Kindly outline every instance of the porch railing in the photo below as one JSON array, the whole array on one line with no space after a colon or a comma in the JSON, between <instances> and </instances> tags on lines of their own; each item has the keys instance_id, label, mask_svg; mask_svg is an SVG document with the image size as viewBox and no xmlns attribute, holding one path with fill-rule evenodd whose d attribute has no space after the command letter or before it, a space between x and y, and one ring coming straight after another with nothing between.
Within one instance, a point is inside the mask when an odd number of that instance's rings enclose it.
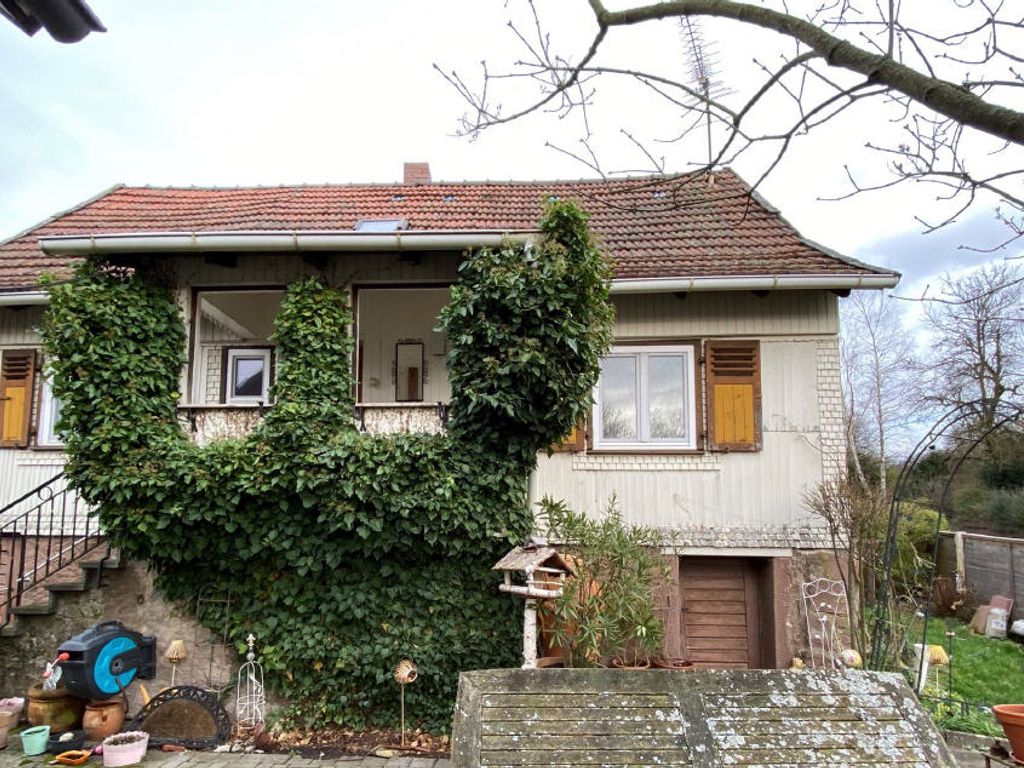
<instances>
[{"instance_id":1,"label":"porch railing","mask_svg":"<svg viewBox=\"0 0 1024 768\"><path fill-rule=\"evenodd\" d=\"M92 511L68 485L62 472L0 509L0 630L11 622L14 608L21 606L27 591L100 546L106 542Z\"/></svg>"}]
</instances>

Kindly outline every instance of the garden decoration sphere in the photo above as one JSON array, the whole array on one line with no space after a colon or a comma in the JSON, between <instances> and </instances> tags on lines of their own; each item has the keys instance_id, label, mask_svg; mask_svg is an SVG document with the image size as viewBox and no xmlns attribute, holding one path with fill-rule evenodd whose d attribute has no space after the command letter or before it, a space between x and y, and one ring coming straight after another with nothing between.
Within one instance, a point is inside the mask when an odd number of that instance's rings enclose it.
<instances>
[{"instance_id":1,"label":"garden decoration sphere","mask_svg":"<svg viewBox=\"0 0 1024 768\"><path fill-rule=\"evenodd\" d=\"M858 669L862 668L863 662L861 655L854 649L846 649L840 653L840 659L845 666L849 668Z\"/></svg>"},{"instance_id":2,"label":"garden decoration sphere","mask_svg":"<svg viewBox=\"0 0 1024 768\"><path fill-rule=\"evenodd\" d=\"M408 659L404 659L398 663L394 671L394 679L400 685L405 685L414 682L418 676L418 672L416 664L412 661Z\"/></svg>"}]
</instances>

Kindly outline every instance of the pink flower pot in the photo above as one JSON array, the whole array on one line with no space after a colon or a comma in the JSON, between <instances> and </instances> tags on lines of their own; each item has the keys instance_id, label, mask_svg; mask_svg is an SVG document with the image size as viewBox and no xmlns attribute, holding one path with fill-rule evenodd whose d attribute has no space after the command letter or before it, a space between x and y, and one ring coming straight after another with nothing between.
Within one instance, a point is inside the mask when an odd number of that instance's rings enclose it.
<instances>
[{"instance_id":1,"label":"pink flower pot","mask_svg":"<svg viewBox=\"0 0 1024 768\"><path fill-rule=\"evenodd\" d=\"M20 722L21 717L25 704L25 699L21 697L11 697L9 698L0 698L0 712L12 712L14 716L13 724Z\"/></svg>"},{"instance_id":2,"label":"pink flower pot","mask_svg":"<svg viewBox=\"0 0 1024 768\"><path fill-rule=\"evenodd\" d=\"M108 736L103 742L103 764L105 768L120 768L124 766L133 765L141 763L145 756L149 740L149 734L141 731L131 731ZM129 743L121 743L132 737L137 737Z\"/></svg>"}]
</instances>

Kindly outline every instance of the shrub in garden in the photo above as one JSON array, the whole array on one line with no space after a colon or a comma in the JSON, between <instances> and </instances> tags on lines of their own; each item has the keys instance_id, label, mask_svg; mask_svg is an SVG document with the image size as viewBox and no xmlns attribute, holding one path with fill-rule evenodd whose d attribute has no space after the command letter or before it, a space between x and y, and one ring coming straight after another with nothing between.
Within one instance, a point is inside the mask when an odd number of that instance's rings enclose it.
<instances>
[{"instance_id":1,"label":"shrub in garden","mask_svg":"<svg viewBox=\"0 0 1024 768\"><path fill-rule=\"evenodd\" d=\"M585 667L612 663L617 659L627 666L646 662L661 644L663 629L655 611L653 588L668 577L667 566L660 553L663 536L657 529L625 523L614 497L600 516L594 517L573 510L564 502L545 498L541 503L541 519L547 522L549 539L559 543L571 560L576 575L566 581L559 598L540 603L547 622L553 626L552 640L561 650L567 667Z\"/></svg>"}]
</instances>

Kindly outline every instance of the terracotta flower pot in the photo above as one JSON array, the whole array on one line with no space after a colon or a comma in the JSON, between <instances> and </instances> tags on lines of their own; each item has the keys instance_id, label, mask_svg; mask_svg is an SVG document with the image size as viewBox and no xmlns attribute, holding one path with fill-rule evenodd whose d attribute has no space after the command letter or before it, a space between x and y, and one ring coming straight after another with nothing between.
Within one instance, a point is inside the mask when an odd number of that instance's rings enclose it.
<instances>
[{"instance_id":1,"label":"terracotta flower pot","mask_svg":"<svg viewBox=\"0 0 1024 768\"><path fill-rule=\"evenodd\" d=\"M100 741L120 730L125 720L125 712L122 698L116 698L107 700L90 702L85 709L82 723L88 741Z\"/></svg>"},{"instance_id":2,"label":"terracotta flower pot","mask_svg":"<svg viewBox=\"0 0 1024 768\"><path fill-rule=\"evenodd\" d=\"M616 656L611 659L611 666L620 669L630 669L639 670L651 668L651 661L646 658L635 659L632 663L628 663L623 659L617 656Z\"/></svg>"},{"instance_id":3,"label":"terracotta flower pot","mask_svg":"<svg viewBox=\"0 0 1024 768\"><path fill-rule=\"evenodd\" d=\"M652 659L652 665L658 669L685 670L693 669L693 662L681 657L663 657L659 656Z\"/></svg>"},{"instance_id":4,"label":"terracotta flower pot","mask_svg":"<svg viewBox=\"0 0 1024 768\"><path fill-rule=\"evenodd\" d=\"M32 726L49 725L54 731L64 731L76 729L80 723L85 704L85 700L72 695L59 685L55 690L47 691L43 690L41 685L37 684L31 688L28 694L28 720Z\"/></svg>"},{"instance_id":5,"label":"terracotta flower pot","mask_svg":"<svg viewBox=\"0 0 1024 768\"><path fill-rule=\"evenodd\" d=\"M1002 727L1007 738L1010 743L1011 755L1016 762L1024 764L1024 704L1007 704L993 706L993 714Z\"/></svg>"},{"instance_id":6,"label":"terracotta flower pot","mask_svg":"<svg viewBox=\"0 0 1024 768\"><path fill-rule=\"evenodd\" d=\"M7 742L7 735L9 731L17 722L17 718L13 712L9 711L0 711L0 749L5 749Z\"/></svg>"},{"instance_id":7,"label":"terracotta flower pot","mask_svg":"<svg viewBox=\"0 0 1024 768\"><path fill-rule=\"evenodd\" d=\"M537 668L560 668L564 667L564 659L560 656L546 656L537 658Z\"/></svg>"}]
</instances>

